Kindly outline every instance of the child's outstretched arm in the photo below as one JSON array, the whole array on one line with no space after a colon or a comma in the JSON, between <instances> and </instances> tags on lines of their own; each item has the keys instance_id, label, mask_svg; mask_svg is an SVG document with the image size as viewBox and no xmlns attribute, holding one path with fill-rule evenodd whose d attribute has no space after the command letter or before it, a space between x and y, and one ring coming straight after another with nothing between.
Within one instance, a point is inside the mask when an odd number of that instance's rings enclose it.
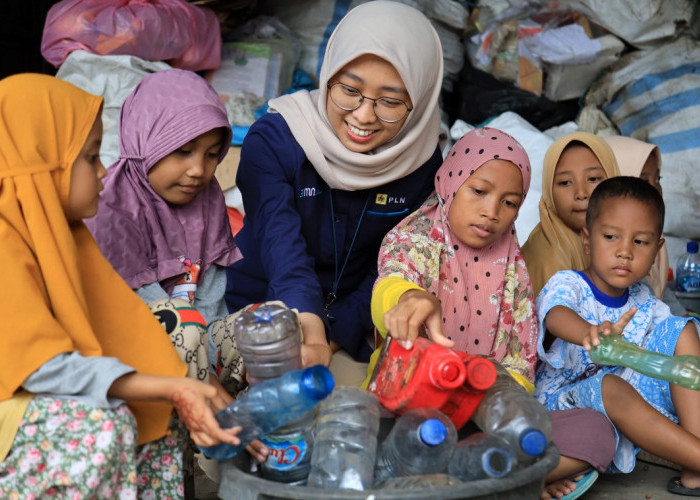
<instances>
[{"instance_id":1,"label":"child's outstretched arm","mask_svg":"<svg viewBox=\"0 0 700 500\"><path fill-rule=\"evenodd\" d=\"M240 427L225 429L221 428L215 418L212 408L220 408L226 404L215 387L197 380L185 377L166 377L149 375L132 372L116 379L108 391L108 396L130 401L166 401L174 406L180 417L190 431L190 435L196 445L208 447L223 443L238 445L241 441L235 436L241 431Z\"/></svg>"},{"instance_id":2,"label":"child's outstretched arm","mask_svg":"<svg viewBox=\"0 0 700 500\"><path fill-rule=\"evenodd\" d=\"M621 334L625 327L637 311L636 306L622 314L618 320L613 323L606 321L598 325L592 324L586 321L574 311L564 306L559 305L553 307L547 314L544 321L545 326L550 333L554 336L571 343L583 346L586 350L590 350L592 346L600 345L599 334L608 335L612 333Z\"/></svg>"}]
</instances>

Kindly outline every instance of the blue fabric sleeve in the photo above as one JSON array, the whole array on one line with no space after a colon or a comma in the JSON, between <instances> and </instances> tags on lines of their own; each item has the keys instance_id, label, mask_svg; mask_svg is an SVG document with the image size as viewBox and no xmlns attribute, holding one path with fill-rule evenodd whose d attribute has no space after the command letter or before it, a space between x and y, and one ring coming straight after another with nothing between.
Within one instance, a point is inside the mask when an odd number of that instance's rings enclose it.
<instances>
[{"instance_id":1,"label":"blue fabric sleeve","mask_svg":"<svg viewBox=\"0 0 700 500\"><path fill-rule=\"evenodd\" d=\"M107 397L107 392L115 380L124 375L136 371L131 367L123 364L117 358L107 357L85 357L77 352L59 354L49 360L27 378L22 385L24 389L35 394L45 394L79 400L96 407L105 408L113 408L124 402L120 399Z\"/></svg>"},{"instance_id":2,"label":"blue fabric sleeve","mask_svg":"<svg viewBox=\"0 0 700 500\"><path fill-rule=\"evenodd\" d=\"M300 147L289 147L290 142L296 143L279 129L266 125L263 120L254 124L245 139L236 180L242 194L246 218L255 231L252 237L258 241L260 255L256 256L260 261L268 283L266 300L281 300L289 307L297 309L301 312L311 312L324 319L322 289L314 267L314 259L309 255L302 232L302 220L295 206L294 186L295 172L306 159ZM246 258L245 248L241 249Z\"/></svg>"},{"instance_id":3,"label":"blue fabric sleeve","mask_svg":"<svg viewBox=\"0 0 700 500\"><path fill-rule=\"evenodd\" d=\"M376 269L368 274L357 289L336 302L331 308L332 319L329 337L336 342L357 361L367 362L372 352L371 346L366 342L365 337L368 332L372 332L374 328L371 317L371 311L368 305L371 299L372 288L377 276Z\"/></svg>"},{"instance_id":4,"label":"blue fabric sleeve","mask_svg":"<svg viewBox=\"0 0 700 500\"><path fill-rule=\"evenodd\" d=\"M147 304L160 299L166 299L170 297L165 290L161 286L158 282L147 284L135 290L138 296Z\"/></svg>"}]
</instances>

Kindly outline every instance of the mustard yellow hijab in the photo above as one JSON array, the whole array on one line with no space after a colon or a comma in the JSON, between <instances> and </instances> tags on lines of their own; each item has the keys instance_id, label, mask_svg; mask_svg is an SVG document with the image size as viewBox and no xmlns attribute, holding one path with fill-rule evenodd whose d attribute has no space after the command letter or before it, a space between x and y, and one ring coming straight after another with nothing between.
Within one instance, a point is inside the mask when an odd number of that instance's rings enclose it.
<instances>
[{"instance_id":1,"label":"mustard yellow hijab","mask_svg":"<svg viewBox=\"0 0 700 500\"><path fill-rule=\"evenodd\" d=\"M571 142L576 141L583 143L595 154L605 171L608 178L620 175L615 157L610 147L602 138L587 132L575 132L559 139L550 146L544 158L542 178L542 195L539 205L540 221L530 234L527 241L522 247L522 251L532 283L535 295L539 293L551 276L561 270L583 270L589 265L589 258L584 254L581 235L568 227L558 215L553 200L553 182L557 164L564 150Z\"/></svg>"},{"instance_id":2,"label":"mustard yellow hijab","mask_svg":"<svg viewBox=\"0 0 700 500\"><path fill-rule=\"evenodd\" d=\"M9 418L7 412L17 412L16 400L27 402L20 389L24 380L44 363L60 353L77 351L86 356L104 356L115 357L140 372L156 375L182 376L187 371L161 326L144 303L123 281L101 254L96 243L82 222L69 225L65 215L68 199L72 167L101 108L102 98L91 95L66 82L46 75L22 74L0 80L0 261L3 267L0 295L0 417L3 437L14 436L18 419ZM137 418L139 442L144 443L165 435L172 407L164 403L134 403L129 405ZM9 421L16 422L14 429L4 426ZM6 454L0 445L0 461Z\"/></svg>"}]
</instances>

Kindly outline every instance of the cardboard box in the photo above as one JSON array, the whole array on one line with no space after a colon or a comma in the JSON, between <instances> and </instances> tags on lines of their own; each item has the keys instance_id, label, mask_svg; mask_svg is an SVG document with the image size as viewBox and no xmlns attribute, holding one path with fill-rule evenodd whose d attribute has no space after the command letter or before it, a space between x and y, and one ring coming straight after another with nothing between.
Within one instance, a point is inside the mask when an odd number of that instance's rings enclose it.
<instances>
[{"instance_id":1,"label":"cardboard box","mask_svg":"<svg viewBox=\"0 0 700 500\"><path fill-rule=\"evenodd\" d=\"M239 147L232 146L225 157L216 169L215 176L221 186L222 190L225 191L234 187L237 172L240 159L240 154L241 148Z\"/></svg>"}]
</instances>

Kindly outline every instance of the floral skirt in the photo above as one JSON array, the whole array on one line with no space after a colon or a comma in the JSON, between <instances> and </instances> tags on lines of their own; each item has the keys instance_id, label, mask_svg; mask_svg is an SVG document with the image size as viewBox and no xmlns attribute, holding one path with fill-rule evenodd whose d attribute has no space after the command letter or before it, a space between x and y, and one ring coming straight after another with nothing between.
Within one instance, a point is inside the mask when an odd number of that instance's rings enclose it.
<instances>
[{"instance_id":1,"label":"floral skirt","mask_svg":"<svg viewBox=\"0 0 700 500\"><path fill-rule=\"evenodd\" d=\"M9 454L0 465L0 498L6 499L29 500L38 498L103 499L155 499L184 498L184 488L182 464L186 430L177 418L173 418L169 435L142 446L137 446L136 420L126 404L113 409L99 409L68 399L36 396L28 405Z\"/></svg>"}]
</instances>

